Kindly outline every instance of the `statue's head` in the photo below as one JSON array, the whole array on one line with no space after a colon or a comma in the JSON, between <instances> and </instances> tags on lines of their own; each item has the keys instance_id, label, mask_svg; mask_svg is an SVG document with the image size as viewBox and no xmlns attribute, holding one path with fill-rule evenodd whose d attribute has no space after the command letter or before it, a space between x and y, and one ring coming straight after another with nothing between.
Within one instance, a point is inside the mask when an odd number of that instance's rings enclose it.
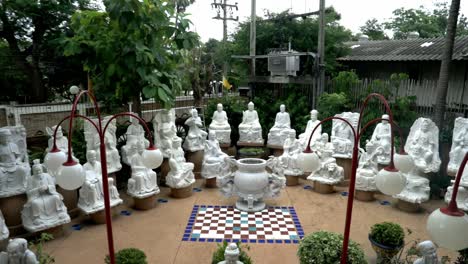
<instances>
[{"instance_id":1,"label":"statue's head","mask_svg":"<svg viewBox=\"0 0 468 264\"><path fill-rule=\"evenodd\" d=\"M389 119L390 121L389 116L390 115L384 114L381 118L385 120L382 120L382 123L386 124L389 123Z\"/></svg>"},{"instance_id":2,"label":"statue's head","mask_svg":"<svg viewBox=\"0 0 468 264\"><path fill-rule=\"evenodd\" d=\"M433 242L429 240L425 240L427 241L420 242L417 246L417 249L422 256L429 256L436 255L437 249L437 248Z\"/></svg>"},{"instance_id":3,"label":"statue's head","mask_svg":"<svg viewBox=\"0 0 468 264\"><path fill-rule=\"evenodd\" d=\"M198 112L194 107L191 111L191 116L194 117L198 117Z\"/></svg>"},{"instance_id":4,"label":"statue's head","mask_svg":"<svg viewBox=\"0 0 468 264\"><path fill-rule=\"evenodd\" d=\"M290 129L288 133L289 137L292 138L296 138L296 130L294 129Z\"/></svg>"},{"instance_id":5,"label":"statue's head","mask_svg":"<svg viewBox=\"0 0 468 264\"><path fill-rule=\"evenodd\" d=\"M322 133L321 137L321 141L324 143L328 143L329 139L329 137L328 133Z\"/></svg>"},{"instance_id":6,"label":"statue's head","mask_svg":"<svg viewBox=\"0 0 468 264\"><path fill-rule=\"evenodd\" d=\"M91 163L92 163L96 162L97 158L97 154L96 151L92 150L88 150L86 153L86 157L88 162Z\"/></svg>"},{"instance_id":7,"label":"statue's head","mask_svg":"<svg viewBox=\"0 0 468 264\"><path fill-rule=\"evenodd\" d=\"M223 105L220 103L218 103L217 106L217 111L219 111L219 112L223 111Z\"/></svg>"},{"instance_id":8,"label":"statue's head","mask_svg":"<svg viewBox=\"0 0 468 264\"><path fill-rule=\"evenodd\" d=\"M26 252L28 244L27 240L22 238L16 238L10 240L7 247L7 251L9 262L10 263L22 263L21 261L23 257Z\"/></svg>"},{"instance_id":9,"label":"statue's head","mask_svg":"<svg viewBox=\"0 0 468 264\"><path fill-rule=\"evenodd\" d=\"M225 256L225 261L228 263L236 263L237 259L238 260L240 252L236 244L234 243L230 243L226 248L224 256Z\"/></svg>"},{"instance_id":10,"label":"statue's head","mask_svg":"<svg viewBox=\"0 0 468 264\"><path fill-rule=\"evenodd\" d=\"M60 138L63 137L63 131L61 126L59 126L57 130L56 137L56 138ZM52 129L52 131L56 131L55 130L57 127L58 126L53 126Z\"/></svg>"},{"instance_id":11,"label":"statue's head","mask_svg":"<svg viewBox=\"0 0 468 264\"><path fill-rule=\"evenodd\" d=\"M216 138L216 131L215 130L211 130L210 129L209 133L208 137L209 135L209 140L215 140Z\"/></svg>"},{"instance_id":12,"label":"statue's head","mask_svg":"<svg viewBox=\"0 0 468 264\"><path fill-rule=\"evenodd\" d=\"M311 110L310 114L311 116L311 120L314 121L318 120L318 111L314 109L312 110Z\"/></svg>"},{"instance_id":13,"label":"statue's head","mask_svg":"<svg viewBox=\"0 0 468 264\"><path fill-rule=\"evenodd\" d=\"M26 129L24 126L20 126L18 129L18 131L21 136L22 137L26 137L27 134Z\"/></svg>"},{"instance_id":14,"label":"statue's head","mask_svg":"<svg viewBox=\"0 0 468 264\"><path fill-rule=\"evenodd\" d=\"M172 142L173 149L174 148L180 148L181 146L182 141L181 139L177 137L178 138L175 138Z\"/></svg>"},{"instance_id":15,"label":"statue's head","mask_svg":"<svg viewBox=\"0 0 468 264\"><path fill-rule=\"evenodd\" d=\"M430 123L429 119L425 118L424 118L421 125L421 129L425 132L427 132L429 129Z\"/></svg>"},{"instance_id":16,"label":"statue's head","mask_svg":"<svg viewBox=\"0 0 468 264\"><path fill-rule=\"evenodd\" d=\"M337 164L333 162L331 162L327 164L327 168L329 172L331 172L335 171L336 167L337 169Z\"/></svg>"},{"instance_id":17,"label":"statue's head","mask_svg":"<svg viewBox=\"0 0 468 264\"><path fill-rule=\"evenodd\" d=\"M132 117L131 119L131 123L134 125L138 125L139 123L139 119ZM138 114L134 113L134 115L138 116Z\"/></svg>"},{"instance_id":18,"label":"statue's head","mask_svg":"<svg viewBox=\"0 0 468 264\"><path fill-rule=\"evenodd\" d=\"M43 165L41 164L39 159L35 159L34 161L33 159L33 164L32 169L33 175L38 175L42 173L43 173Z\"/></svg>"},{"instance_id":19,"label":"statue's head","mask_svg":"<svg viewBox=\"0 0 468 264\"><path fill-rule=\"evenodd\" d=\"M253 102L249 102L248 105L248 110L254 110L254 103Z\"/></svg>"},{"instance_id":20,"label":"statue's head","mask_svg":"<svg viewBox=\"0 0 468 264\"><path fill-rule=\"evenodd\" d=\"M0 143L3 144L10 142L11 135L11 131L8 129L0 129Z\"/></svg>"},{"instance_id":21,"label":"statue's head","mask_svg":"<svg viewBox=\"0 0 468 264\"><path fill-rule=\"evenodd\" d=\"M286 109L286 108L284 104L281 104L280 107L280 112L284 113Z\"/></svg>"}]
</instances>

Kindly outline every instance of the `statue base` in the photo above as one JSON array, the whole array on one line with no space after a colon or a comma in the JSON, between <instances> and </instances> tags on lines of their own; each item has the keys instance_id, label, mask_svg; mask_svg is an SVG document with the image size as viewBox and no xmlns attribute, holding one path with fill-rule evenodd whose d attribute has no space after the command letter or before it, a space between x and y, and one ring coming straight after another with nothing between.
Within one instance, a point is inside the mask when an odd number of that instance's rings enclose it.
<instances>
[{"instance_id":1,"label":"statue base","mask_svg":"<svg viewBox=\"0 0 468 264\"><path fill-rule=\"evenodd\" d=\"M163 162L160 167L160 177L158 177L159 183L158 181L158 186L167 186L166 183L166 177L170 170L169 161L169 159L164 157Z\"/></svg>"},{"instance_id":2,"label":"statue base","mask_svg":"<svg viewBox=\"0 0 468 264\"><path fill-rule=\"evenodd\" d=\"M217 179L215 176L214 178L206 179L205 182L205 187L208 188L217 188Z\"/></svg>"},{"instance_id":3,"label":"statue base","mask_svg":"<svg viewBox=\"0 0 468 264\"><path fill-rule=\"evenodd\" d=\"M89 215L91 220L96 224L105 224L106 222L106 217L105 210L102 210L95 213ZM112 209L111 207L111 218L115 216L116 214L116 210L114 206Z\"/></svg>"},{"instance_id":4,"label":"statue base","mask_svg":"<svg viewBox=\"0 0 468 264\"><path fill-rule=\"evenodd\" d=\"M190 186L182 188L177 189L173 188L171 188L171 194L170 192L171 197L179 199L190 197L192 195L192 191L193 187L191 184Z\"/></svg>"},{"instance_id":5,"label":"statue base","mask_svg":"<svg viewBox=\"0 0 468 264\"><path fill-rule=\"evenodd\" d=\"M190 152L186 152L186 161L194 164L194 167L193 172L195 176L195 179L202 179L201 174L203 160L204 156L204 151L202 150L198 150L200 151Z\"/></svg>"},{"instance_id":6,"label":"statue base","mask_svg":"<svg viewBox=\"0 0 468 264\"><path fill-rule=\"evenodd\" d=\"M352 171L352 159L342 158L336 158L336 161L337 165L342 167L344 171L344 180L338 185L341 186L347 186L349 185L349 181L351 177Z\"/></svg>"},{"instance_id":7,"label":"statue base","mask_svg":"<svg viewBox=\"0 0 468 264\"><path fill-rule=\"evenodd\" d=\"M355 193L355 199L361 201L367 202L374 201L375 199L374 195L374 191L368 191L356 190Z\"/></svg>"},{"instance_id":8,"label":"statue base","mask_svg":"<svg viewBox=\"0 0 468 264\"><path fill-rule=\"evenodd\" d=\"M265 202L261 199L258 200L251 203L253 204L249 205L249 202L243 199L244 198L239 198L236 203L236 208L241 211L246 212L258 212L263 210L267 207L266 206Z\"/></svg>"},{"instance_id":9,"label":"statue base","mask_svg":"<svg viewBox=\"0 0 468 264\"><path fill-rule=\"evenodd\" d=\"M139 198L133 197L134 203L134 208L138 210L149 210L155 207L156 203L156 198L155 200L156 194L155 194L145 198Z\"/></svg>"},{"instance_id":10,"label":"statue base","mask_svg":"<svg viewBox=\"0 0 468 264\"><path fill-rule=\"evenodd\" d=\"M57 192L61 194L63 196L63 200L64 204L67 208L70 218L75 218L79 216L80 210L77 205L78 203L78 190L66 190L62 188L59 186L56 187Z\"/></svg>"},{"instance_id":11,"label":"statue base","mask_svg":"<svg viewBox=\"0 0 468 264\"><path fill-rule=\"evenodd\" d=\"M334 185L326 184L321 183L317 181L314 181L314 191L315 191L321 194L330 194L335 192L334 187Z\"/></svg>"},{"instance_id":12,"label":"statue base","mask_svg":"<svg viewBox=\"0 0 468 264\"><path fill-rule=\"evenodd\" d=\"M405 212L412 213L416 213L421 211L421 205L417 203L413 203L398 199L397 206L399 209Z\"/></svg>"},{"instance_id":13,"label":"statue base","mask_svg":"<svg viewBox=\"0 0 468 264\"><path fill-rule=\"evenodd\" d=\"M276 157L280 157L283 153L284 152L283 147L283 146L276 145L272 145L268 144L267 147L268 148L270 149L270 153L274 156Z\"/></svg>"},{"instance_id":14,"label":"statue base","mask_svg":"<svg viewBox=\"0 0 468 264\"><path fill-rule=\"evenodd\" d=\"M11 237L26 233L26 229L25 231L22 224L21 212L25 203L27 202L27 198L26 194L20 194L15 196L0 198L0 210L2 211L5 221L6 226L9 228L10 233L10 237Z\"/></svg>"},{"instance_id":15,"label":"statue base","mask_svg":"<svg viewBox=\"0 0 468 264\"><path fill-rule=\"evenodd\" d=\"M299 177L297 176L293 176L285 175L286 179L286 186L294 186L299 185Z\"/></svg>"}]
</instances>

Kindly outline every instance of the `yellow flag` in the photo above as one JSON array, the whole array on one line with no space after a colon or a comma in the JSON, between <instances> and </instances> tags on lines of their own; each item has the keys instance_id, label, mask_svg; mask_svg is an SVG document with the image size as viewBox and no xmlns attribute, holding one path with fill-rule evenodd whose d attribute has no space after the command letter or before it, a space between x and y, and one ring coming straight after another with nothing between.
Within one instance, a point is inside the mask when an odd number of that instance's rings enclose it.
<instances>
[{"instance_id":1,"label":"yellow flag","mask_svg":"<svg viewBox=\"0 0 468 264\"><path fill-rule=\"evenodd\" d=\"M230 90L232 87L232 86L225 77L224 75L223 77L223 85L226 89Z\"/></svg>"}]
</instances>

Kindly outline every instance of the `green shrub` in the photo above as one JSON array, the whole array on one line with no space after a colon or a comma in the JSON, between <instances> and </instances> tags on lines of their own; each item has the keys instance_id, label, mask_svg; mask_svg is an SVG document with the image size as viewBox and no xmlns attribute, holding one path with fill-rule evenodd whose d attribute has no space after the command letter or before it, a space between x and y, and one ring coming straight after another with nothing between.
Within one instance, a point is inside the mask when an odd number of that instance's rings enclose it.
<instances>
[{"instance_id":1,"label":"green shrub","mask_svg":"<svg viewBox=\"0 0 468 264\"><path fill-rule=\"evenodd\" d=\"M221 244L218 243L217 250L213 253L212 260L211 264L216 264L220 262L225 260L224 256L225 250L228 245L229 244L225 241ZM236 243L240 251L239 260L240 261L245 264L251 264L253 263L251 259L246 253L243 249L240 242ZM247 250L249 250L249 247L246 247Z\"/></svg>"},{"instance_id":2,"label":"green shrub","mask_svg":"<svg viewBox=\"0 0 468 264\"><path fill-rule=\"evenodd\" d=\"M318 231L306 236L301 240L297 254L301 264L316 263L327 263L332 264L340 262L343 239L342 235L331 232L323 231ZM358 244L353 241L350 241L349 246L347 263L354 264L363 264L367 262L363 251Z\"/></svg>"},{"instance_id":3,"label":"green shrub","mask_svg":"<svg viewBox=\"0 0 468 264\"><path fill-rule=\"evenodd\" d=\"M468 263L468 248L466 249L464 249L459 251L459 255L455 263L456 264L464 264Z\"/></svg>"},{"instance_id":4,"label":"green shrub","mask_svg":"<svg viewBox=\"0 0 468 264\"><path fill-rule=\"evenodd\" d=\"M29 246L31 250L35 253L39 264L46 264L55 263L55 258L48 254L49 253L44 252L43 248L45 243L54 239L53 235L52 235L48 233L41 233L39 238L29 243Z\"/></svg>"},{"instance_id":5,"label":"green shrub","mask_svg":"<svg viewBox=\"0 0 468 264\"><path fill-rule=\"evenodd\" d=\"M345 93L331 93L331 94L324 92L319 98L317 104L317 109L319 112L319 119L322 120L325 118L339 114L345 111L350 111L351 107L349 99ZM332 123L330 120L329 122L325 122L322 126L322 132L325 132L331 135L331 131Z\"/></svg>"},{"instance_id":6,"label":"green shrub","mask_svg":"<svg viewBox=\"0 0 468 264\"><path fill-rule=\"evenodd\" d=\"M405 236L403 228L398 224L390 222L384 222L382 223L377 223L371 227L370 237L376 242L383 245L391 247L398 247L403 245Z\"/></svg>"},{"instance_id":7,"label":"green shrub","mask_svg":"<svg viewBox=\"0 0 468 264\"><path fill-rule=\"evenodd\" d=\"M144 252L138 249L134 248L127 248L121 250L117 252L115 256L116 258L116 264L146 264L148 263ZM109 256L106 256L105 262L108 264L110 263L110 259Z\"/></svg>"},{"instance_id":8,"label":"green shrub","mask_svg":"<svg viewBox=\"0 0 468 264\"><path fill-rule=\"evenodd\" d=\"M262 148L241 148L239 151L240 154L247 155L259 155L264 153L266 151Z\"/></svg>"},{"instance_id":9,"label":"green shrub","mask_svg":"<svg viewBox=\"0 0 468 264\"><path fill-rule=\"evenodd\" d=\"M343 71L339 72L337 76L332 79L332 81L334 84L334 88L336 93L343 93L347 95L347 96L351 95L352 89L353 87L359 83L359 78L357 74L356 74L354 70L350 71Z\"/></svg>"}]
</instances>

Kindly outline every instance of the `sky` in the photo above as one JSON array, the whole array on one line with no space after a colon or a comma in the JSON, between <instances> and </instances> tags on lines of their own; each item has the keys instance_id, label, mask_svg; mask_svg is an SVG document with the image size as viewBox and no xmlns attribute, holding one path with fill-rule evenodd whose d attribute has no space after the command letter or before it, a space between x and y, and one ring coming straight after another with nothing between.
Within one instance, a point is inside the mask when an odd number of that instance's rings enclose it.
<instances>
[{"instance_id":1,"label":"sky","mask_svg":"<svg viewBox=\"0 0 468 264\"><path fill-rule=\"evenodd\" d=\"M442 1L430 0L330 0L326 0L326 6L333 6L342 17L341 24L355 33L359 33L359 27L363 25L369 19L376 18L381 22L388 21L392 16L392 11L400 7L411 8L417 8L422 5L428 9L433 9L434 3ZM210 7L214 0L198 0L186 10L191 14L190 18L193 24L193 28L201 37L202 41L206 42L209 38L222 39L223 31L223 27L222 20L217 20L211 19L218 13ZM318 10L319 0L257 0L257 8L256 12L257 16L264 16L264 10L267 9L271 12L278 13L291 8L293 13L304 13ZM251 14L251 0L228 0L228 3L233 4L238 1L239 11L233 13L238 16L240 21L245 21ZM461 1L461 7L460 12L468 17L468 1ZM228 34L233 32L239 22L229 21Z\"/></svg>"}]
</instances>

